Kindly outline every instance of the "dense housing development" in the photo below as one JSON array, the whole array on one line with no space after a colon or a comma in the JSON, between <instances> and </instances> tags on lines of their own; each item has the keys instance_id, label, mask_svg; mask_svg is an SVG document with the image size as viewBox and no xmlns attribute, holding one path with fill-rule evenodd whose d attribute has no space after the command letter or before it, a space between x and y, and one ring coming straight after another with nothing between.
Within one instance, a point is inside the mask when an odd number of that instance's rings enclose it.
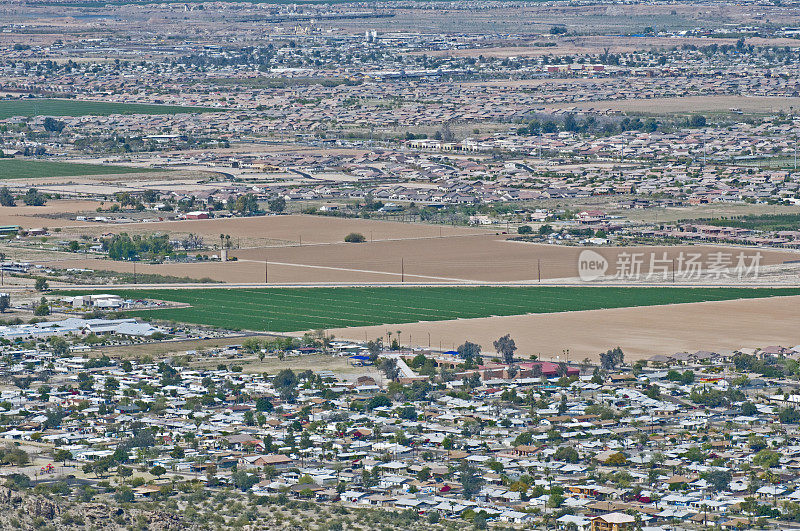
<instances>
[{"instance_id":1,"label":"dense housing development","mask_svg":"<svg viewBox=\"0 0 800 531\"><path fill-rule=\"evenodd\" d=\"M622 351L608 351L599 365L528 361L474 363L468 342L455 354L385 350L326 340L280 350L253 340L205 352L185 352L163 362L92 359L41 350L9 351L7 375L19 379L52 374L45 385L3 392L5 456L33 477L86 475L87 483L45 482L36 491L59 488L90 498L101 494L89 486L105 476L121 474L112 497L119 501L183 498L186 493L203 487L255 506L255 525L273 525L283 508L342 506L358 513L374 508L401 510L410 523L483 519L508 525L576 527L582 529L664 528L677 525L790 527L798 514L794 468L797 414L792 374L800 348L771 346L733 351L665 354L626 364ZM255 374L241 370L256 361L304 358L348 358L359 368L343 377L330 370ZM237 514L211 512L206 501L196 500L197 523L211 517L222 524ZM43 443L54 448L51 457L36 449ZM10 448L28 448L12 457ZM299 525L309 525L308 516L300 516ZM373 358L383 371L372 370ZM50 509L63 517L65 508ZM19 473L8 481L23 482Z\"/></svg>"},{"instance_id":2,"label":"dense housing development","mask_svg":"<svg viewBox=\"0 0 800 531\"><path fill-rule=\"evenodd\" d=\"M378 0L370 2L12 0L0 3L0 529L95 530L317 529L325 531L360 530L553 529L572 531L800 529L800 173L797 160L800 100L800 4L795 0L702 1L576 0Z\"/></svg>"}]
</instances>

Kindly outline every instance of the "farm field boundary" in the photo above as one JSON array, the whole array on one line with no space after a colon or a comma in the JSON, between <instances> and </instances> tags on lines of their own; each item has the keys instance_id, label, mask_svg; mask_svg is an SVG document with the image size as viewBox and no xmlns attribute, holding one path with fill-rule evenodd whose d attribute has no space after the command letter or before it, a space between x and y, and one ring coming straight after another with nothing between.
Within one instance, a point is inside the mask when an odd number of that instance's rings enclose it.
<instances>
[{"instance_id":1,"label":"farm field boundary","mask_svg":"<svg viewBox=\"0 0 800 531\"><path fill-rule=\"evenodd\" d=\"M137 173L145 173L155 171L166 171L126 166L75 163L17 159L1 159L0 164L0 180L10 179L86 176L93 175L103 175Z\"/></svg>"},{"instance_id":2,"label":"farm field boundary","mask_svg":"<svg viewBox=\"0 0 800 531\"><path fill-rule=\"evenodd\" d=\"M800 295L800 288L714 288L586 287L458 287L402 288L398 287L344 288L159 289L102 290L130 299L153 299L188 304L185 308L146 310L136 314L150 318L244 330L281 332L448 320L621 308ZM71 291L66 293L78 294L86 291Z\"/></svg>"}]
</instances>

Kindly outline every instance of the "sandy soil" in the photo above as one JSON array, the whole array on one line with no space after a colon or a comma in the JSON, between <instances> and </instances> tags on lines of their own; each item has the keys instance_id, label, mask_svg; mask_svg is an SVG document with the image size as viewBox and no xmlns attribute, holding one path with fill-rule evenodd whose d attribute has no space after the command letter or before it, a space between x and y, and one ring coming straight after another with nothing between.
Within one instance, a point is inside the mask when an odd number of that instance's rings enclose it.
<instances>
[{"instance_id":1,"label":"sandy soil","mask_svg":"<svg viewBox=\"0 0 800 531\"><path fill-rule=\"evenodd\" d=\"M336 375L349 381L354 381L360 376L370 376L380 383L387 383L382 373L372 366L364 366L352 365L348 357L344 356L334 356L323 354L295 356L286 357L282 361L276 357L268 357L261 361L256 358L246 358L242 364L238 361L235 363L243 365L244 372L260 374L266 373L274 374L283 369L289 368L296 372L307 370L317 371L328 370L333 371ZM216 358L206 363L197 363L192 366L204 368L215 367L219 362Z\"/></svg>"},{"instance_id":2,"label":"sandy soil","mask_svg":"<svg viewBox=\"0 0 800 531\"><path fill-rule=\"evenodd\" d=\"M666 223L684 220L711 218L731 218L739 216L754 215L800 214L800 207L793 205L743 204L713 203L695 206L685 207L654 208L646 209L630 209L613 211L616 214L623 215L631 221Z\"/></svg>"},{"instance_id":3,"label":"sandy soil","mask_svg":"<svg viewBox=\"0 0 800 531\"><path fill-rule=\"evenodd\" d=\"M273 245L276 240L294 243L312 244L342 242L345 236L351 232L361 233L369 240L386 240L424 238L443 236L459 236L485 233L486 229L359 219L352 219L302 215L286 215L220 219L172 221L155 223L117 225L109 224L91 224L81 231L89 234L146 232L193 233L205 237L207 246L218 243L220 234L229 234L234 245L241 239L241 247Z\"/></svg>"},{"instance_id":4,"label":"sandy soil","mask_svg":"<svg viewBox=\"0 0 800 531\"><path fill-rule=\"evenodd\" d=\"M589 102L569 105L580 109L615 110L633 112L667 113L699 111L720 112L727 112L734 107L744 112L766 113L781 111L789 111L790 107L800 107L800 98L795 97L743 96L716 96L694 96L667 98L645 99L635 99L616 101L605 101Z\"/></svg>"},{"instance_id":5,"label":"sandy soil","mask_svg":"<svg viewBox=\"0 0 800 531\"><path fill-rule=\"evenodd\" d=\"M329 268L377 271L400 275L402 267L407 280L430 279L499 282L537 280L540 270L542 279L577 277L578 256L586 248L534 244L510 241L506 241L503 236L480 235L451 238L376 242L368 244L340 244L324 246L296 247L266 250L262 249L241 250L233 253L241 259L272 262ZM677 246L660 248L596 248L613 266L621 253L647 252L656 252L656 259L660 259L666 251L668 259L676 258L680 252L711 253L719 251L718 247L698 246ZM764 264L778 263L799 258L798 254L781 251L762 251ZM319 270L306 267L297 279L306 278L311 281Z\"/></svg>"},{"instance_id":6,"label":"sandy soil","mask_svg":"<svg viewBox=\"0 0 800 531\"><path fill-rule=\"evenodd\" d=\"M94 211L100 203L92 201L80 200L63 200L61 201L51 201L41 207L27 206L20 203L15 207L6 207L0 208L0 225L19 225L25 228L74 226L84 224L86 222L77 222L73 219L69 220L48 218L47 216L68 213L74 213Z\"/></svg>"},{"instance_id":7,"label":"sandy soil","mask_svg":"<svg viewBox=\"0 0 800 531\"><path fill-rule=\"evenodd\" d=\"M736 45L736 39L709 39L697 37L659 37L591 35L561 38L547 37L539 42L555 42L557 46L547 47L538 47L533 45L500 47L470 48L416 52L410 52L409 55L423 55L445 57L499 57L532 56L603 53L606 48L612 53L625 53L640 50L664 48L692 44L698 46L706 46L713 42L720 45L725 44ZM786 39L758 39L747 39L748 44L759 46L795 46L796 42Z\"/></svg>"},{"instance_id":8,"label":"sandy soil","mask_svg":"<svg viewBox=\"0 0 800 531\"><path fill-rule=\"evenodd\" d=\"M269 284L322 283L376 283L401 281L423 283L480 282L536 282L540 270L542 280L578 277L578 256L588 248L533 244L504 240L502 236L479 235L473 236L379 241L361 244L333 244L234 250L231 254L240 257L238 262L152 265L141 263L136 264L137 272L212 279L230 283L263 283L267 273ZM679 253L700 253L704 264L713 252L730 253L732 261L742 251L749 258L755 249L706 246L675 246L671 247L624 247L592 248L609 260L609 274L614 274L621 253L644 253L640 273L649 271L651 254L656 261L678 259ZM87 258L65 259L39 262L52 267L100 269L127 272L134 271L131 263ZM786 261L800 259L800 255L789 251L762 250L762 265L778 264ZM269 264L265 273L265 259ZM666 269L671 272L671 262Z\"/></svg>"},{"instance_id":9,"label":"sandy soil","mask_svg":"<svg viewBox=\"0 0 800 531\"><path fill-rule=\"evenodd\" d=\"M140 274L148 273L200 279L207 278L222 282L240 284L263 284L265 280L265 266L263 262L242 262L182 264L178 263L153 265L141 263L136 263L136 272ZM347 283L356 282L373 283L396 282L400 281L400 275L379 272L373 273L363 273L338 269L304 267L295 265L283 265L270 262L268 268L268 279L270 284L323 283ZM65 268L82 268L133 273L133 263L96 259L55 260L39 262L50 267Z\"/></svg>"},{"instance_id":10,"label":"sandy soil","mask_svg":"<svg viewBox=\"0 0 800 531\"><path fill-rule=\"evenodd\" d=\"M451 349L467 340L481 344L484 351L494 352L492 341L509 332L519 348L518 355L525 358L535 353L545 359L564 358L563 350L569 349L569 360L578 361L588 358L598 361L600 352L621 345L627 360L643 359L656 354L670 354L683 351L712 350L728 350L776 345L793 346L800 343L800 330L797 326L799 296L762 299L754 299L559 313L379 326L330 330L338 338L360 340L385 336L387 330L401 331L401 342L406 345L429 346L436 348Z\"/></svg>"},{"instance_id":11,"label":"sandy soil","mask_svg":"<svg viewBox=\"0 0 800 531\"><path fill-rule=\"evenodd\" d=\"M243 337L227 337L202 340L180 341L164 341L134 345L109 346L94 349L87 356L92 357L98 357L105 355L113 358L126 359L136 359L146 356L150 356L157 360L172 354L182 354L190 350L201 350L230 345L241 344Z\"/></svg>"}]
</instances>

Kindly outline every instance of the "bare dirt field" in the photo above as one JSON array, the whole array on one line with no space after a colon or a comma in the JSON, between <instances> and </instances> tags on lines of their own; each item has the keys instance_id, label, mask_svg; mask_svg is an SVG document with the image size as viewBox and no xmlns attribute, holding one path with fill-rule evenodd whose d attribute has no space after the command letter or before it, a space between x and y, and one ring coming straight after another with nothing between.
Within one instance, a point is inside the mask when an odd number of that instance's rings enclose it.
<instances>
[{"instance_id":1,"label":"bare dirt field","mask_svg":"<svg viewBox=\"0 0 800 531\"><path fill-rule=\"evenodd\" d=\"M192 368L208 369L215 368L221 363L242 365L244 372L261 374L265 373L274 374L282 369L289 368L297 372L309 369L314 371L329 370L346 379L353 380L362 375L370 376L381 382L384 376L373 366L353 366L347 356L318 355L290 356L281 360L276 357L267 357L262 361L256 357L234 358L197 356L189 363ZM172 355L181 355L191 350L200 350L242 343L243 337L229 337L204 340L173 342L160 342L135 345L106 347L92 351L91 358L106 355L113 358L128 359L138 359L148 356L158 361Z\"/></svg>"},{"instance_id":2,"label":"bare dirt field","mask_svg":"<svg viewBox=\"0 0 800 531\"><path fill-rule=\"evenodd\" d=\"M105 355L113 358L126 359L136 359L149 356L155 359L161 359L167 355L182 354L190 350L200 350L242 343L243 337L226 337L202 340L180 341L162 341L137 345L108 346L96 349L91 352L90 357L99 357Z\"/></svg>"},{"instance_id":3,"label":"bare dirt field","mask_svg":"<svg viewBox=\"0 0 800 531\"><path fill-rule=\"evenodd\" d=\"M200 279L206 277L226 283L264 283L267 275L269 284L344 283L393 283L403 281L416 283L489 282L536 282L541 274L541 279L571 279L578 276L578 256L588 248L536 244L504 240L504 236L490 235L377 241L363 244L331 244L234 250L231 254L239 258L238 262L179 264L136 264L137 272L182 276ZM592 248L608 260L610 274L614 274L621 253L643 253L640 272L648 273L651 257L671 272L671 259L679 260L680 253L700 253L704 262L714 253L728 253L734 262L741 251L749 258L756 249L697 245L699 246ZM132 263L95 259L65 259L40 262L58 268L85 268L129 272L133 271ZM761 249L761 265L778 264L800 258L799 254L788 251Z\"/></svg>"},{"instance_id":4,"label":"bare dirt field","mask_svg":"<svg viewBox=\"0 0 800 531\"><path fill-rule=\"evenodd\" d=\"M299 215L265 216L242 218L174 221L124 225L96 224L87 226L83 231L88 234L117 233L166 232L172 234L184 234L193 233L203 236L208 244L218 243L220 234L230 234L232 243L247 247L273 245L276 240L293 244L319 244L343 242L345 236L352 232L361 233L370 241L458 236L486 233L486 229L372 220Z\"/></svg>"},{"instance_id":5,"label":"bare dirt field","mask_svg":"<svg viewBox=\"0 0 800 531\"><path fill-rule=\"evenodd\" d=\"M289 368L296 372L307 370L317 371L328 370L333 371L336 375L352 381L363 375L374 377L376 381L386 383L385 376L373 366L364 366L352 365L347 356L334 356L322 354L286 357L282 360L276 357L268 357L261 361L256 358L246 358L243 363L239 359L235 362L242 365L244 372L261 374L265 373L274 374L283 369ZM218 362L214 359L212 364L200 362L192 366L203 368L215 367Z\"/></svg>"},{"instance_id":6,"label":"bare dirt field","mask_svg":"<svg viewBox=\"0 0 800 531\"><path fill-rule=\"evenodd\" d=\"M354 282L360 281L359 271L380 272L394 274L393 282L403 273L407 281L458 281L503 282L536 281L541 273L541 279L569 278L577 276L578 257L585 247L571 247L506 241L505 236L486 235L430 239L376 242L368 244L341 244L313 247L296 247L266 250L262 249L241 250L234 253L241 260L254 260L262 263L266 258L270 263L298 265L298 283L303 278L311 279L321 271L354 269ZM688 252L708 254L720 251L719 247L699 246L676 246L659 248L615 247L594 249L615 265L620 253L649 253L654 252L657 258L677 259L681 252ZM763 264L772 264L797 259L800 255L784 251L762 250Z\"/></svg>"},{"instance_id":7,"label":"bare dirt field","mask_svg":"<svg viewBox=\"0 0 800 531\"><path fill-rule=\"evenodd\" d=\"M757 204L734 204L715 203L688 207L651 208L647 209L623 210L615 211L616 214L622 215L632 221L667 223L684 220L707 218L731 218L739 216L756 215L794 214L800 213L800 206Z\"/></svg>"},{"instance_id":8,"label":"bare dirt field","mask_svg":"<svg viewBox=\"0 0 800 531\"><path fill-rule=\"evenodd\" d=\"M558 38L546 37L537 42L555 43L555 46L536 46L532 44L521 46L503 46L480 48L468 48L449 50L412 52L408 55L423 55L445 57L514 57L519 56L530 57L549 55L584 54L603 53L606 49L611 53L625 53L640 50L664 48L686 45L707 46L713 43L735 45L737 39L729 38L712 39L697 37L668 37L601 35L590 35L588 36L574 36ZM747 42L756 46L796 46L797 42L790 39L748 39Z\"/></svg>"},{"instance_id":9,"label":"bare dirt field","mask_svg":"<svg viewBox=\"0 0 800 531\"><path fill-rule=\"evenodd\" d=\"M68 213L77 213L95 210L99 204L95 202L83 200L64 200L60 201L51 201L43 206L27 206L20 204L15 207L0 207L0 225L18 225L24 228L76 226L84 223L68 219L48 217Z\"/></svg>"},{"instance_id":10,"label":"bare dirt field","mask_svg":"<svg viewBox=\"0 0 800 531\"><path fill-rule=\"evenodd\" d=\"M451 349L467 340L481 344L485 352L494 352L492 341L509 332L519 348L518 355L525 358L534 354L546 359L564 358L563 351L569 348L569 360L578 361L588 358L597 362L600 353L616 346L622 347L627 361L646 358L656 354L670 354L683 351L712 350L728 350L776 345L793 346L800 343L800 330L797 326L799 296L762 299L733 300L674 305L486 318L329 330L338 338L361 340L386 336L386 331L399 332L404 345L429 346L436 348Z\"/></svg>"},{"instance_id":11,"label":"bare dirt field","mask_svg":"<svg viewBox=\"0 0 800 531\"><path fill-rule=\"evenodd\" d=\"M573 104L569 106L587 110L591 109L600 111L613 110L627 112L638 112L660 114L680 112L727 112L731 109L739 109L743 112L756 113L766 113L782 111L789 111L790 107L800 107L800 97L738 96L715 96L694 96L667 98L645 99L634 99L615 101L599 101Z\"/></svg>"}]
</instances>

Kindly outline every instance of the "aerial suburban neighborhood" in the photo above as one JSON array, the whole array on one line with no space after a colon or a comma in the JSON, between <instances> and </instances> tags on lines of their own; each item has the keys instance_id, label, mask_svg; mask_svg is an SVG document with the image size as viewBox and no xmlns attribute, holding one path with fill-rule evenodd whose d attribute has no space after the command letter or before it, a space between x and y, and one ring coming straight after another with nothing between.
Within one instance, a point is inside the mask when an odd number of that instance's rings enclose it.
<instances>
[{"instance_id":1,"label":"aerial suburban neighborhood","mask_svg":"<svg viewBox=\"0 0 800 531\"><path fill-rule=\"evenodd\" d=\"M800 4L796 0L704 1L576 0L379 0L246 0L11 0L0 3L0 529L47 530L499 530L630 531L800 529L800 62Z\"/></svg>"}]
</instances>

